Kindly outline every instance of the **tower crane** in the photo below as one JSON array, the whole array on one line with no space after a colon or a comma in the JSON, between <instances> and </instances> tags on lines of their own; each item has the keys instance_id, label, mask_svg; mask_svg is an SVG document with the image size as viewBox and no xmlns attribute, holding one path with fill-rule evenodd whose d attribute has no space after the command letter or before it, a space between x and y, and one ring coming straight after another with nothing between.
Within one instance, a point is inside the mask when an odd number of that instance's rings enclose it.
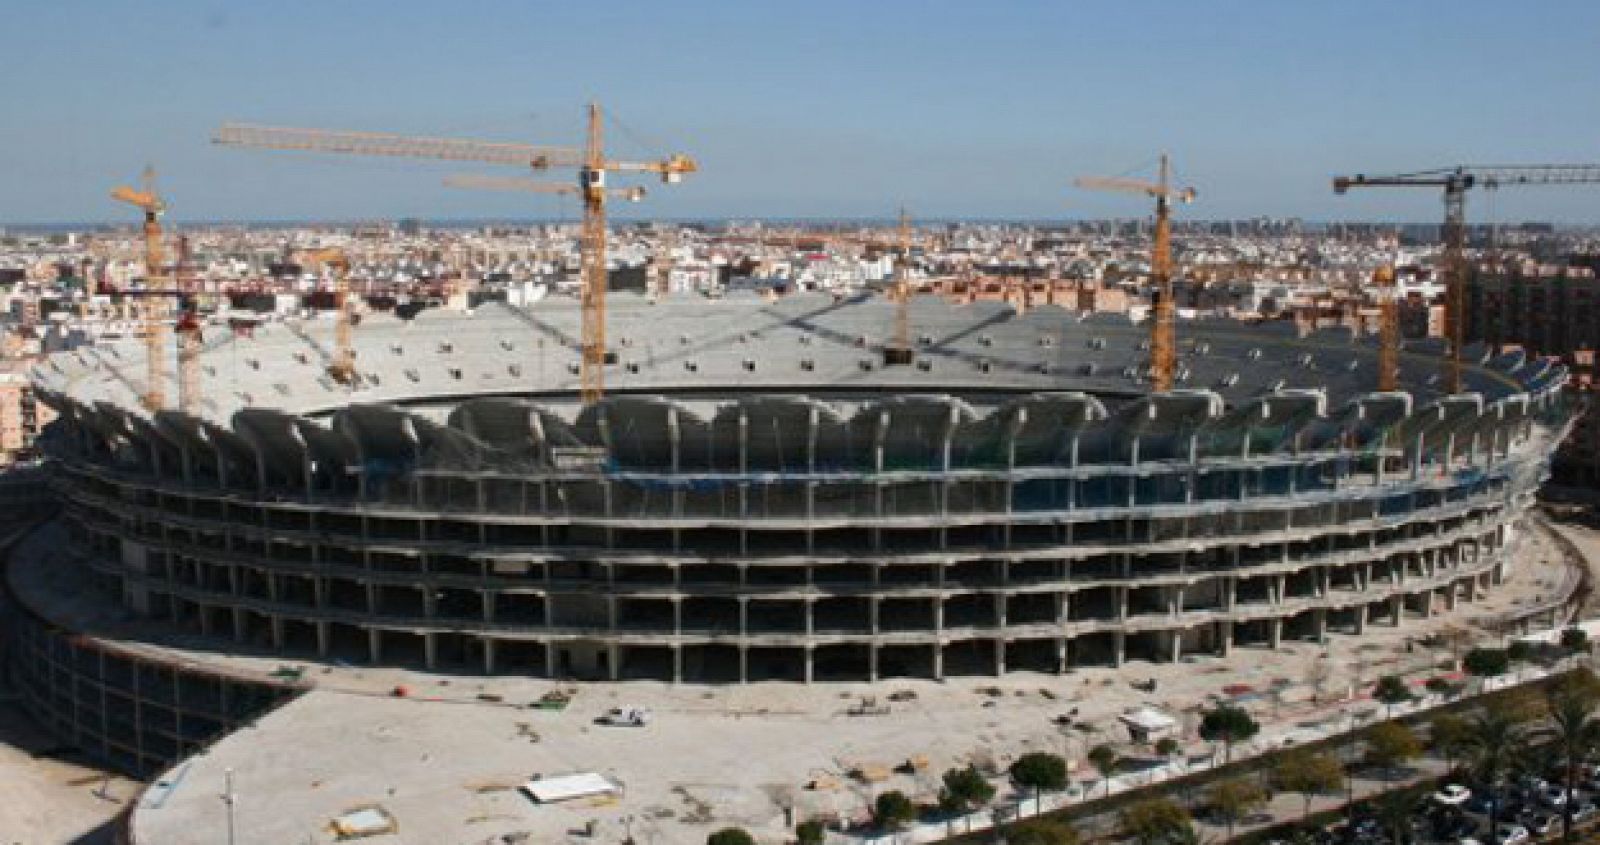
<instances>
[{"instance_id":1,"label":"tower crane","mask_svg":"<svg viewBox=\"0 0 1600 845\"><path fill-rule=\"evenodd\" d=\"M583 149L461 139L411 137L385 133L347 132L231 124L223 126L213 138L215 143L256 148L452 160L521 167L537 172L563 166L577 169L577 184L523 182L514 189L581 195L584 205L581 244L582 336L581 397L585 406L598 401L604 393L604 368L609 357L605 342L606 244L606 202L608 198L643 199L642 188L611 188L606 185L607 172L657 174L664 183L675 183L699 169L694 159L677 153L652 162L608 159L604 152L600 105L589 104L586 143Z\"/></svg>"},{"instance_id":2,"label":"tower crane","mask_svg":"<svg viewBox=\"0 0 1600 845\"><path fill-rule=\"evenodd\" d=\"M349 260L345 250L338 248L323 248L297 251L293 256L306 266L319 272L325 268L331 272L335 311L335 328L334 349L327 368L328 375L341 385L352 386L357 382L354 360L352 329L352 317L348 299L348 282Z\"/></svg>"},{"instance_id":3,"label":"tower crane","mask_svg":"<svg viewBox=\"0 0 1600 845\"><path fill-rule=\"evenodd\" d=\"M909 273L910 249L910 226L908 213L902 207L898 222L898 258L895 268L895 289L896 309L894 335L891 345L884 350L884 362L886 366L906 366L914 362L910 336L909 304L910 298Z\"/></svg>"},{"instance_id":4,"label":"tower crane","mask_svg":"<svg viewBox=\"0 0 1600 845\"><path fill-rule=\"evenodd\" d=\"M1449 355L1447 361L1447 383L1451 392L1458 393L1462 390L1461 348L1464 344L1465 220L1466 191L1475 187L1488 189L1524 185L1600 184L1600 165L1467 165L1391 175L1370 176L1363 174L1334 177L1333 192L1342 195L1352 188L1381 187L1418 187L1442 189L1445 212L1441 238L1443 245L1442 265L1446 286L1445 316Z\"/></svg>"},{"instance_id":5,"label":"tower crane","mask_svg":"<svg viewBox=\"0 0 1600 845\"><path fill-rule=\"evenodd\" d=\"M155 190L155 170L147 166L143 173L141 190L123 185L115 188L110 192L113 199L134 206L143 212L143 233L145 244L145 275L147 294L142 311L146 346L147 373L146 388L141 401L152 414L165 408L165 344L161 298L158 294L166 293L160 282L164 272L163 234L160 220L167 207Z\"/></svg>"},{"instance_id":6,"label":"tower crane","mask_svg":"<svg viewBox=\"0 0 1600 845\"><path fill-rule=\"evenodd\" d=\"M1375 270L1373 281L1377 289L1380 307L1380 344L1378 360L1378 390L1385 392L1391 392L1399 389L1399 362L1400 334L1398 318L1398 306L1395 270L1386 263Z\"/></svg>"},{"instance_id":7,"label":"tower crane","mask_svg":"<svg viewBox=\"0 0 1600 845\"><path fill-rule=\"evenodd\" d=\"M1173 389L1176 368L1175 313L1171 274L1171 251L1170 204L1173 199L1186 204L1195 200L1196 193L1193 188L1175 188L1170 183L1169 156L1162 154L1159 160L1159 173L1156 183L1117 177L1085 177L1074 181L1077 187L1093 190L1136 193L1155 198L1156 203L1155 228L1151 261L1152 282L1155 289L1152 302L1151 367L1152 389L1158 393Z\"/></svg>"}]
</instances>

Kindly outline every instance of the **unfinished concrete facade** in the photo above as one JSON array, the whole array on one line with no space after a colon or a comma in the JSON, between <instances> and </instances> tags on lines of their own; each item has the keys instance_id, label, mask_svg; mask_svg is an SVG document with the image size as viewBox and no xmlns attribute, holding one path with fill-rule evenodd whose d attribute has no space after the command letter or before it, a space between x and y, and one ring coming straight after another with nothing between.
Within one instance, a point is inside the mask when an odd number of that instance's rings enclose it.
<instances>
[{"instance_id":1,"label":"unfinished concrete facade","mask_svg":"<svg viewBox=\"0 0 1600 845\"><path fill-rule=\"evenodd\" d=\"M1283 374L1316 368L1242 354L1230 366L1267 371L1273 390L1189 389L1154 395L1088 389L1021 359L950 392L907 389L899 376L971 351L935 341L909 367L866 369L852 382L800 374L791 385L756 379L622 393L580 410L566 393L397 400L322 410L242 408L225 423L42 392L63 414L50 444L77 558L122 592L126 605L212 636L324 657L547 676L709 682L864 680L1041 671L1269 645L1441 612L1482 595L1504 576L1518 521L1542 479L1566 415L1558 397L1564 370L1514 354L1476 361L1472 394L1375 393L1288 384ZM1136 361L1138 335L1079 322L1097 354L1109 332ZM998 357L995 340L952 325L949 332ZM827 339L827 326L808 313L801 332ZM1371 350L1348 342L1337 355L1363 361Z\"/></svg>"}]
</instances>

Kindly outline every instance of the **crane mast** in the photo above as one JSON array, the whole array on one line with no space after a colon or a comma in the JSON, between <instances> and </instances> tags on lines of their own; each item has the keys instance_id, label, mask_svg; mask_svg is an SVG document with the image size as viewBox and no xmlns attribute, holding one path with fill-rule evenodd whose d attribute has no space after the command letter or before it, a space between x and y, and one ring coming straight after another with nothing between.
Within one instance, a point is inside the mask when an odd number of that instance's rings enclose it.
<instances>
[{"instance_id":1,"label":"crane mast","mask_svg":"<svg viewBox=\"0 0 1600 845\"><path fill-rule=\"evenodd\" d=\"M1378 390L1386 392L1399 390L1399 359L1400 337L1398 318L1398 307L1395 272L1391 265L1382 265L1375 271L1373 280L1377 288L1380 302L1380 346L1378 360Z\"/></svg>"},{"instance_id":2,"label":"crane mast","mask_svg":"<svg viewBox=\"0 0 1600 845\"><path fill-rule=\"evenodd\" d=\"M909 273L910 249L910 224L908 212L902 207L898 220L898 259L895 266L895 296L896 306L893 341L884 354L885 365L911 365L913 358L910 331L909 306L910 296Z\"/></svg>"},{"instance_id":3,"label":"crane mast","mask_svg":"<svg viewBox=\"0 0 1600 845\"><path fill-rule=\"evenodd\" d=\"M1121 178L1089 177L1075 180L1078 187L1094 190L1138 193L1154 198L1156 202L1154 235L1151 254L1152 319L1150 345L1152 390L1158 393L1173 390L1176 373L1175 304L1172 285L1170 205L1173 199L1186 203L1193 201L1196 194L1192 188L1175 189L1171 184L1169 158L1163 153L1159 160L1158 180L1154 183Z\"/></svg>"},{"instance_id":4,"label":"crane mast","mask_svg":"<svg viewBox=\"0 0 1600 845\"><path fill-rule=\"evenodd\" d=\"M578 172L584 207L580 247L582 314L580 396L584 406L598 402L604 395L604 369L607 362L605 305L608 282L606 247L605 162L603 150L603 133L599 105L591 103L589 107L584 166Z\"/></svg>"},{"instance_id":5,"label":"crane mast","mask_svg":"<svg viewBox=\"0 0 1600 845\"><path fill-rule=\"evenodd\" d=\"M1421 187L1443 189L1444 220L1441 232L1442 250L1440 264L1446 284L1445 307L1446 334L1449 351L1445 365L1446 382L1451 393L1463 391L1462 349L1465 343L1464 287L1468 266L1465 254L1465 203L1467 190L1476 187L1494 189L1511 186L1586 184L1600 183L1600 165L1541 164L1537 165L1467 165L1392 175L1370 176L1363 174L1334 177L1333 192L1342 195L1352 188L1377 187ZM1394 342L1398 349L1397 333Z\"/></svg>"},{"instance_id":6,"label":"crane mast","mask_svg":"<svg viewBox=\"0 0 1600 845\"><path fill-rule=\"evenodd\" d=\"M142 191L120 185L111 192L113 198L141 209L143 213L143 234L145 250L145 281L148 295L144 299L142 314L146 348L147 378L142 403L151 414L166 408L165 380L165 346L162 299L156 294L162 291L163 263L163 234L160 219L165 212L165 204L155 192L155 170L148 166L143 173Z\"/></svg>"}]
</instances>

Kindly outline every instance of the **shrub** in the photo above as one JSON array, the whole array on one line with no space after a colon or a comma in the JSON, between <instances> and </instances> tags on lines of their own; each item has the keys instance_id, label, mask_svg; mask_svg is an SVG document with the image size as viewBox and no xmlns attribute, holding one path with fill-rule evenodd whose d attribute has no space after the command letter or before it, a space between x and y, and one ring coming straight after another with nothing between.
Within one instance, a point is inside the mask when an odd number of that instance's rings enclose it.
<instances>
[{"instance_id":1,"label":"shrub","mask_svg":"<svg viewBox=\"0 0 1600 845\"><path fill-rule=\"evenodd\" d=\"M706 845L755 845L755 840L748 832L740 828L730 827L715 832L709 835L706 841Z\"/></svg>"}]
</instances>

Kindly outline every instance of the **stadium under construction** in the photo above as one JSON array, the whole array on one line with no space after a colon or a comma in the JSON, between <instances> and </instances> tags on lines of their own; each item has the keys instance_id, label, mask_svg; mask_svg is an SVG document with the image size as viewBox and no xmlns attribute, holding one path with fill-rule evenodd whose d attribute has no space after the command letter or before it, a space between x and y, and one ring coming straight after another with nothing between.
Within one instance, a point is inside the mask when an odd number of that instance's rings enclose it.
<instances>
[{"instance_id":1,"label":"stadium under construction","mask_svg":"<svg viewBox=\"0 0 1600 845\"><path fill-rule=\"evenodd\" d=\"M1511 564L1516 535L1567 422L1559 363L1466 348L1463 393L1444 394L1439 347L1413 344L1401 358L1401 391L1374 392L1377 346L1350 333L1200 320L1184 324L1174 391L1150 392L1147 331L1125 319L915 299L911 356L887 364L896 306L880 297L613 297L605 399L579 402L580 312L573 300L364 320L355 340L355 386L327 377L326 327L288 322L210 344L200 361L205 395L199 415L141 409L143 361L134 346L85 349L47 359L34 374L39 394L62 414L48 439L65 538L53 565L75 567L123 610L224 650L229 641L276 654L506 675L708 683L939 678L1179 659L1445 613L1494 589ZM22 648L19 675L42 710L59 706L60 650Z\"/></svg>"}]
</instances>

